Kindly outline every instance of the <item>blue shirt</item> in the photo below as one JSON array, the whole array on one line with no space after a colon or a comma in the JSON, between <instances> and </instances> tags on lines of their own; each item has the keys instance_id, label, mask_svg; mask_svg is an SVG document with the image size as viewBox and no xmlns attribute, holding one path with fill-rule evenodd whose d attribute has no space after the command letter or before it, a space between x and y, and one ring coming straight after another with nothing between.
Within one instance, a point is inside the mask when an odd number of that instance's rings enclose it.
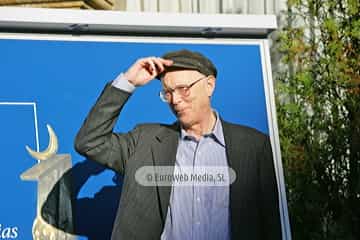
<instances>
[{"instance_id":1,"label":"blue shirt","mask_svg":"<svg viewBox=\"0 0 360 240\"><path fill-rule=\"evenodd\" d=\"M187 186L172 185L172 187L169 205L164 229L160 240L218 240L225 240L230 239L230 221L229 198L229 186L215 186L210 184L205 186L201 186L195 183ZM197 168L206 167L228 167L223 130L218 114L216 112L217 118L213 131L209 134L203 135L199 141L182 130L181 132L177 151L175 167L193 167Z\"/></svg>"}]
</instances>

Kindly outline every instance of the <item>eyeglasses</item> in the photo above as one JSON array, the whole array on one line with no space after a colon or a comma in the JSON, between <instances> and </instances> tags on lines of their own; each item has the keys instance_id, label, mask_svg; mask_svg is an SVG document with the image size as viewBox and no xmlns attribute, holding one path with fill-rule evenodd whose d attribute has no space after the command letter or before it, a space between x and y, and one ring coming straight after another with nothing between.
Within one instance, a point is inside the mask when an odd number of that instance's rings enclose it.
<instances>
[{"instance_id":1,"label":"eyeglasses","mask_svg":"<svg viewBox=\"0 0 360 240\"><path fill-rule=\"evenodd\" d=\"M190 94L190 88L200 81L207 78L207 76L203 77L202 77L196 80L190 84L188 85L181 85L177 86L173 89L170 88L165 90L166 89L164 89L159 92L159 96L162 101L165 102L170 102L172 96L174 92L183 98L185 98L189 96Z\"/></svg>"}]
</instances>

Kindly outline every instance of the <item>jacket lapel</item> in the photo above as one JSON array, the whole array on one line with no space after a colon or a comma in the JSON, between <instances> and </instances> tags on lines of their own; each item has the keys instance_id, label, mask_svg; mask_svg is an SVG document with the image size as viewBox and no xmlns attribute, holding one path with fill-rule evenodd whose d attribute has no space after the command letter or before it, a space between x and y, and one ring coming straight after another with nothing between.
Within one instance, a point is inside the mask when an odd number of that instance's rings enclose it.
<instances>
[{"instance_id":1,"label":"jacket lapel","mask_svg":"<svg viewBox=\"0 0 360 240\"><path fill-rule=\"evenodd\" d=\"M248 155L249 151L246 138L240 128L236 127L229 123L222 121L225 141L226 147L226 152L229 166L235 171L236 175L236 179L230 186L230 204L231 220L232 238L237 239L239 227L239 221L247 215L243 212L244 200L246 193L247 186L246 184L250 181L247 179L248 175Z\"/></svg>"},{"instance_id":2,"label":"jacket lapel","mask_svg":"<svg viewBox=\"0 0 360 240\"><path fill-rule=\"evenodd\" d=\"M234 135L233 129L232 129L230 124L221 119L221 120L223 131L226 147L226 151L227 159L229 167L233 168L237 168L237 162L236 160L237 156L235 156L235 147L239 147L234 145L236 144L236 139ZM235 171L237 170L235 169L234 169Z\"/></svg>"},{"instance_id":3,"label":"jacket lapel","mask_svg":"<svg viewBox=\"0 0 360 240\"><path fill-rule=\"evenodd\" d=\"M241 184L247 181L246 176L247 178L247 171L249 167L249 145L247 141L246 137L241 128L235 126L222 120L222 123L226 147L226 153L229 167L230 167L234 170L236 174L236 178L235 182L231 185L230 190L230 195L235 196L240 196L237 194L241 194Z\"/></svg>"},{"instance_id":4,"label":"jacket lapel","mask_svg":"<svg viewBox=\"0 0 360 240\"><path fill-rule=\"evenodd\" d=\"M166 126L164 125L162 129L156 134L155 139L152 145L152 152L153 162L155 167L162 166L168 166L173 167L175 166L176 156L179 138L179 125L180 124L176 123L170 126ZM171 186L157 186L157 193L160 201L161 209L161 216L164 225L165 223L169 203L171 191Z\"/></svg>"}]
</instances>

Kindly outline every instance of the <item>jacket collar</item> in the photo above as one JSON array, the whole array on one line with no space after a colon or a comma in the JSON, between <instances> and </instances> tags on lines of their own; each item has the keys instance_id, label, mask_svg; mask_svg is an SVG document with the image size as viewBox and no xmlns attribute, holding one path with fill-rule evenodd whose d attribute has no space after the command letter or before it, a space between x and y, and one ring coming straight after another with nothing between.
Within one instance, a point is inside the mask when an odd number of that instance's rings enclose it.
<instances>
[{"instance_id":1,"label":"jacket collar","mask_svg":"<svg viewBox=\"0 0 360 240\"><path fill-rule=\"evenodd\" d=\"M178 122L171 125L163 125L155 136L155 140L152 144L152 154L153 162L154 166L167 166L174 167L175 163L178 144L180 133L180 127ZM162 227L164 227L166 219L169 202L170 198L171 190L171 186L157 186L157 193L160 201L161 211Z\"/></svg>"}]
</instances>

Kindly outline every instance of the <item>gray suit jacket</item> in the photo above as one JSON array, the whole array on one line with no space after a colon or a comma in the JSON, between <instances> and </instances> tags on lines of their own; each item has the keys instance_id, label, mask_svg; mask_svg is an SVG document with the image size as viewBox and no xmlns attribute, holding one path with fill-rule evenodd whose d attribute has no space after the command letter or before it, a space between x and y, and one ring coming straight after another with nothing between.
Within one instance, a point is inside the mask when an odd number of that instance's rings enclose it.
<instances>
[{"instance_id":1,"label":"gray suit jacket","mask_svg":"<svg viewBox=\"0 0 360 240\"><path fill-rule=\"evenodd\" d=\"M151 124L138 125L134 130L124 134L114 133L113 129L121 110L131 94L115 88L108 84L87 117L75 140L75 148L79 153L124 175L124 183L116 219L113 227L112 240L121 240L141 239L148 240L160 238L166 219L170 195L171 187L161 186L144 187L135 181L135 171L143 166L174 166L176 158L177 147L179 136L179 125ZM270 143L267 136L251 128L229 123L222 120L228 163L236 172L237 178L230 188L231 233L232 239L250 240L281 239L281 228L278 201L278 193Z\"/></svg>"}]
</instances>

